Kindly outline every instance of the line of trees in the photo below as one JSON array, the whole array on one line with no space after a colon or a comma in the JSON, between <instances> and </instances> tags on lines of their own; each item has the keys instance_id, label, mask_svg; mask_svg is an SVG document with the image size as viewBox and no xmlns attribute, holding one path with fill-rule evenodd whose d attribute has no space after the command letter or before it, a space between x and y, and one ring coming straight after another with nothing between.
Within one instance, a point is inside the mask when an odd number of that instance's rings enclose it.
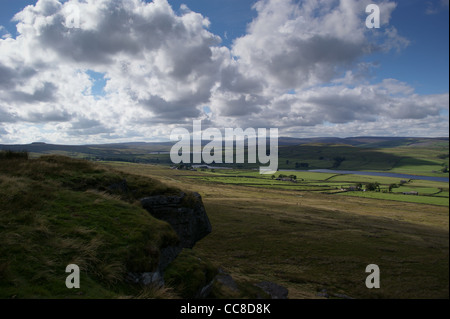
<instances>
[{"instance_id":1,"label":"line of trees","mask_svg":"<svg viewBox=\"0 0 450 319\"><path fill-rule=\"evenodd\" d=\"M295 175L289 175L289 176L287 175L281 174L277 177L274 175L271 176L271 179L275 179L277 178L281 179L286 178L290 178L290 179L295 181L297 180L297 176Z\"/></svg>"},{"instance_id":2,"label":"line of trees","mask_svg":"<svg viewBox=\"0 0 450 319\"><path fill-rule=\"evenodd\" d=\"M380 184L377 182L373 182L375 183L369 183L365 184L365 189L368 191L380 191Z\"/></svg>"}]
</instances>

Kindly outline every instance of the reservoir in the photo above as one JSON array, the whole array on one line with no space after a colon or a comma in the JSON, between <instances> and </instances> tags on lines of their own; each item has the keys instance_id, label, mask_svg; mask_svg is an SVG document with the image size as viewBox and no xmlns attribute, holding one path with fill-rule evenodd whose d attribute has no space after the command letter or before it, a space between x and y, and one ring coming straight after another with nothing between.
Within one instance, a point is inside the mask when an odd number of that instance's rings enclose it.
<instances>
[{"instance_id":1,"label":"reservoir","mask_svg":"<svg viewBox=\"0 0 450 319\"><path fill-rule=\"evenodd\" d=\"M439 182L449 182L449 178L445 177L439 177L425 176L415 175L403 174L383 172L375 172L353 171L338 170L322 169L317 169L315 170L308 170L308 172L328 173L339 174L348 174L368 176L375 176L388 177L399 178L407 180L411 179L420 180L434 181Z\"/></svg>"}]
</instances>

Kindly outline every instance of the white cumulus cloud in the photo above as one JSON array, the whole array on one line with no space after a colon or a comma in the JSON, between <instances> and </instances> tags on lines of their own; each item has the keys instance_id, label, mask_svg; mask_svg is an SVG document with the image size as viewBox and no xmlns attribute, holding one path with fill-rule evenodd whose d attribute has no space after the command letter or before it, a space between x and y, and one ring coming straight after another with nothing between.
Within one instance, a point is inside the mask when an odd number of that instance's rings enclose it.
<instances>
[{"instance_id":1,"label":"white cumulus cloud","mask_svg":"<svg viewBox=\"0 0 450 319\"><path fill-rule=\"evenodd\" d=\"M56 0L40 0L15 15L18 35L14 38L1 26L0 56L0 143L26 143L38 140L59 143L92 143L163 139L169 137L171 129L178 125L187 125L195 119L203 119L206 126L277 127L286 134L321 136L386 134L385 128L390 125L392 134L413 134L413 126L423 135L444 135L443 129L448 128L448 94L427 96L417 94L408 84L389 78L379 83L370 83L368 76L375 66L363 59L372 53L404 49L409 43L390 23L390 16L396 6L394 2L386 0L380 1L383 30L375 33L365 27L365 8L369 0L307 0L300 2L288 0L258 0L254 6L258 16L249 24L246 35L234 40L231 48L221 46L221 38L209 31L210 19L182 5L177 14L167 0L144 1L140 0L68 0L63 3ZM101 95L92 88L98 84L92 74L101 75L104 83Z\"/></svg>"}]
</instances>

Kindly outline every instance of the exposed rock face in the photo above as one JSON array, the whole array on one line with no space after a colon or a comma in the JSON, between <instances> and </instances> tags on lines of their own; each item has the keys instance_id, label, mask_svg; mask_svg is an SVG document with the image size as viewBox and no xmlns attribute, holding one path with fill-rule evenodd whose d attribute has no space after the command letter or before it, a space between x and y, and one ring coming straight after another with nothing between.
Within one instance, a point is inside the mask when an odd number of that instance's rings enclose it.
<instances>
[{"instance_id":1,"label":"exposed rock face","mask_svg":"<svg viewBox=\"0 0 450 319\"><path fill-rule=\"evenodd\" d=\"M178 196L154 196L141 199L142 206L153 216L158 219L168 222L174 229L180 240L180 246L183 248L193 248L195 243L211 233L212 228L204 207L201 197L198 193L194 193L190 198L186 198L186 193L182 193Z\"/></svg>"},{"instance_id":2,"label":"exposed rock face","mask_svg":"<svg viewBox=\"0 0 450 319\"><path fill-rule=\"evenodd\" d=\"M180 240L178 246L172 246L161 249L158 268L154 273L134 274L129 274L131 281L145 285L154 284L160 285L163 284L163 274L168 265L179 255L184 248L193 248L194 244L212 232L212 228L200 195L196 192L189 196L185 193L181 193L177 196L167 196L161 195L149 197L141 199L141 204L150 214L156 218L167 222L173 227Z\"/></svg>"}]
</instances>

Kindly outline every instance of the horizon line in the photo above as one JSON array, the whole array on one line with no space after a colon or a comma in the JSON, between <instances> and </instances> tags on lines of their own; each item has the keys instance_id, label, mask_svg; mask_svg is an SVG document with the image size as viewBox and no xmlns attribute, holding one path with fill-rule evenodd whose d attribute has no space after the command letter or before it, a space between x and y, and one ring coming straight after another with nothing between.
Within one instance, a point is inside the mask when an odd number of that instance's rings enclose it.
<instances>
[{"instance_id":1,"label":"horizon line","mask_svg":"<svg viewBox=\"0 0 450 319\"><path fill-rule=\"evenodd\" d=\"M176 142L169 139L168 140L154 141L150 142L140 141L134 141L103 143L97 143L75 144L64 144L49 142L37 141L23 144L17 143L0 143L0 145L5 146L11 146L34 145L50 145L73 146L88 146L107 145L130 144L149 144L168 143L173 144ZM316 139L336 139L343 140L350 139L367 138L406 139L450 139L450 136L423 137L425 136L357 136L341 137L327 136L305 137L300 137L280 136L279 139L295 139L299 140ZM202 139L202 141L211 141L208 139Z\"/></svg>"}]
</instances>

